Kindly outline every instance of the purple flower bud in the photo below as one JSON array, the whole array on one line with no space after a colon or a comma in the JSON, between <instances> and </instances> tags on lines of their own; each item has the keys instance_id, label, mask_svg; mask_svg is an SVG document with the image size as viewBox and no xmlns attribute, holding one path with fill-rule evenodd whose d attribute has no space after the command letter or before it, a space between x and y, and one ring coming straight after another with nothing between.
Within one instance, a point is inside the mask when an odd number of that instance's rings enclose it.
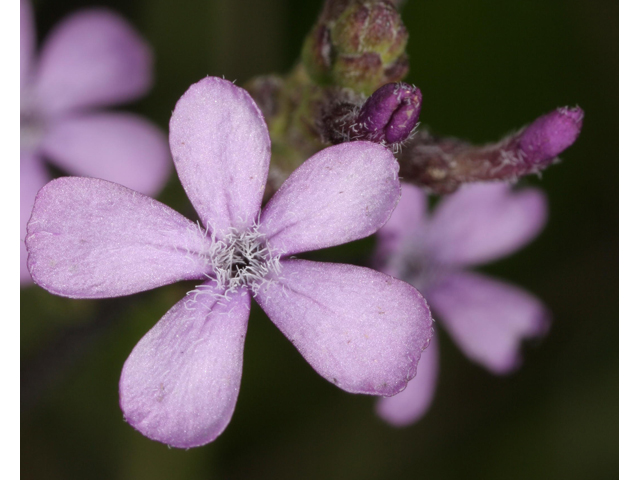
<instances>
[{"instance_id":1,"label":"purple flower bud","mask_svg":"<svg viewBox=\"0 0 640 480\"><path fill-rule=\"evenodd\" d=\"M557 156L575 142L581 130L584 113L579 107L572 108L562 107L538 118L521 133L519 140L519 148L525 154L528 161L537 164L546 163Z\"/></svg>"},{"instance_id":2,"label":"purple flower bud","mask_svg":"<svg viewBox=\"0 0 640 480\"><path fill-rule=\"evenodd\" d=\"M421 91L417 87L402 83L386 84L374 92L362 107L357 120L361 125L367 140L389 144L401 143L409 137L417 124L421 109L422 99Z\"/></svg>"},{"instance_id":3,"label":"purple flower bud","mask_svg":"<svg viewBox=\"0 0 640 480\"><path fill-rule=\"evenodd\" d=\"M464 183L495 181L514 181L526 175L538 173L556 161L558 155L574 143L581 131L584 112L579 108L562 107L540 117L517 133L509 136L496 143L480 146L476 146L455 138L438 138L431 135L425 130L418 133L399 158L401 176L407 181L422 185L439 194L451 193Z\"/></svg>"}]
</instances>

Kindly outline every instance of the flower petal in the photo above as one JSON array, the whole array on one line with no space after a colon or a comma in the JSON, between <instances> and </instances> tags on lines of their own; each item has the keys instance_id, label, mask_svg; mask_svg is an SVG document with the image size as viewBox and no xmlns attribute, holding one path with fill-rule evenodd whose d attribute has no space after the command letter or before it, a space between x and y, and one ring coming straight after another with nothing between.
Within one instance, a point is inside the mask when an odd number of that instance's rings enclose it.
<instances>
[{"instance_id":1,"label":"flower petal","mask_svg":"<svg viewBox=\"0 0 640 480\"><path fill-rule=\"evenodd\" d=\"M519 351L521 339L543 336L549 328L549 315L544 305L534 296L519 288L483 275L467 272L449 274L441 283L427 291L430 304L440 317L441 322L465 354L494 373L499 374L507 373L518 367L520 363Z\"/></svg>"},{"instance_id":2,"label":"flower petal","mask_svg":"<svg viewBox=\"0 0 640 480\"><path fill-rule=\"evenodd\" d=\"M398 269L389 261L391 256L398 252L403 242L413 233L427 222L427 196L423 189L407 183L402 183L402 194L397 206L388 221L378 231L376 237L377 241L376 250L374 254L374 263L377 269L395 277L399 276Z\"/></svg>"},{"instance_id":3,"label":"flower petal","mask_svg":"<svg viewBox=\"0 0 640 480\"><path fill-rule=\"evenodd\" d=\"M359 141L345 143L327 148L315 154L294 171L272 198L261 214L262 230L269 239L271 245L285 256L341 244L368 236L378 230L389 218L400 197L400 184L398 178L398 164L390 151L381 145Z\"/></svg>"},{"instance_id":4,"label":"flower petal","mask_svg":"<svg viewBox=\"0 0 640 480\"><path fill-rule=\"evenodd\" d=\"M54 125L45 137L42 147L44 154L65 171L74 175L95 177L114 182L148 195L157 194L165 184L171 171L171 161L166 134L153 124L139 116L127 113L97 113L63 118Z\"/></svg>"},{"instance_id":5,"label":"flower petal","mask_svg":"<svg viewBox=\"0 0 640 480\"><path fill-rule=\"evenodd\" d=\"M45 41L37 73L36 90L42 109L49 114L86 107L101 106L129 101L141 96L150 88L152 79L152 56L149 46L124 18L105 9L89 9L71 15L59 24Z\"/></svg>"},{"instance_id":6,"label":"flower petal","mask_svg":"<svg viewBox=\"0 0 640 480\"><path fill-rule=\"evenodd\" d=\"M312 262L303 260L283 260L279 279L264 286L256 293L256 299L271 319L319 374L347 392L380 395L392 395L401 391L415 374L421 351L425 348L432 333L430 312L424 298L409 284L370 269L348 265Z\"/></svg>"},{"instance_id":7,"label":"flower petal","mask_svg":"<svg viewBox=\"0 0 640 480\"><path fill-rule=\"evenodd\" d=\"M39 155L33 152L22 150L20 154L20 226L21 230L20 235L21 244L20 259L20 278L21 284L27 284L32 282L31 276L27 267L27 253L24 241L27 233L27 224L31 215L36 195L39 190L46 184L49 179L49 175L45 168Z\"/></svg>"},{"instance_id":8,"label":"flower petal","mask_svg":"<svg viewBox=\"0 0 640 480\"><path fill-rule=\"evenodd\" d=\"M211 442L226 428L234 411L239 391L242 371L243 353L251 297L244 291L232 295L229 300L217 300L214 296L200 295L195 299L188 296L175 305L138 343L125 363L120 382L120 404L127 422L149 438L180 448L190 448Z\"/></svg>"},{"instance_id":9,"label":"flower petal","mask_svg":"<svg viewBox=\"0 0 640 480\"><path fill-rule=\"evenodd\" d=\"M190 87L177 103L170 121L169 136L171 149L178 174L187 194L203 222L220 236L225 234L229 227L242 228L252 224L259 212L268 173L270 154L270 140L267 127L262 114L247 92L224 79L207 77Z\"/></svg>"},{"instance_id":10,"label":"flower petal","mask_svg":"<svg viewBox=\"0 0 640 480\"><path fill-rule=\"evenodd\" d=\"M35 24L33 16L33 11L29 0L21 0L20 7L20 83L21 87L25 84L31 68L35 51L36 39Z\"/></svg>"},{"instance_id":11,"label":"flower petal","mask_svg":"<svg viewBox=\"0 0 640 480\"><path fill-rule=\"evenodd\" d=\"M50 182L38 193L29 226L26 243L29 254L28 265L35 282L55 294L75 298L101 298L125 295L186 279L204 278L205 267L197 255L206 249L205 242L196 225L173 210L149 197L119 185L99 179L64 177Z\"/></svg>"},{"instance_id":12,"label":"flower petal","mask_svg":"<svg viewBox=\"0 0 640 480\"><path fill-rule=\"evenodd\" d=\"M376 406L376 412L381 418L390 424L399 427L407 426L419 420L428 410L432 402L435 393L439 367L437 339L435 333L428 348L423 352L419 362L416 375L408 384L406 389L396 395L389 397L383 397L378 400Z\"/></svg>"},{"instance_id":13,"label":"flower petal","mask_svg":"<svg viewBox=\"0 0 640 480\"><path fill-rule=\"evenodd\" d=\"M433 214L425 241L432 253L441 263L460 266L484 263L507 255L521 248L538 235L546 223L547 215L547 205L545 196L541 191L534 189L512 191L510 186L504 183L473 184L444 199Z\"/></svg>"}]
</instances>

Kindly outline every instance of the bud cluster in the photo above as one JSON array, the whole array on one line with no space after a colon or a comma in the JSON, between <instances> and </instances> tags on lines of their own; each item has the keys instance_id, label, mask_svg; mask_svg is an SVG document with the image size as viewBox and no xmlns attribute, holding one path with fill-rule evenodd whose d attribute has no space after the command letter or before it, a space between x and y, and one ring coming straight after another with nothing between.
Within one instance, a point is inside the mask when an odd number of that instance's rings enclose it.
<instances>
[{"instance_id":1,"label":"bud cluster","mask_svg":"<svg viewBox=\"0 0 640 480\"><path fill-rule=\"evenodd\" d=\"M388 1L343 0L327 2L318 22L307 37L303 46L302 58L304 66L313 81L321 85L332 85L349 88L368 95L381 86L387 83L400 81L408 73L408 61L405 49L408 38L408 33L393 3Z\"/></svg>"},{"instance_id":2,"label":"bud cluster","mask_svg":"<svg viewBox=\"0 0 640 480\"><path fill-rule=\"evenodd\" d=\"M576 141L581 129L583 113L580 108L560 108L535 120L532 124L496 143L478 146L456 138L437 138L425 129L417 130L422 103L422 93L418 88L399 81L408 73L408 59L405 51L408 35L397 9L403 0L325 0L322 12L304 42L301 61L286 77L269 76L259 77L248 84L247 88L265 115L272 140L272 158L266 195L272 194L301 162L328 144L365 140L385 145L398 155L400 174L405 181L421 185L438 194L451 193L464 183L495 181L514 181L523 176L539 172L558 161L557 156Z\"/></svg>"}]
</instances>

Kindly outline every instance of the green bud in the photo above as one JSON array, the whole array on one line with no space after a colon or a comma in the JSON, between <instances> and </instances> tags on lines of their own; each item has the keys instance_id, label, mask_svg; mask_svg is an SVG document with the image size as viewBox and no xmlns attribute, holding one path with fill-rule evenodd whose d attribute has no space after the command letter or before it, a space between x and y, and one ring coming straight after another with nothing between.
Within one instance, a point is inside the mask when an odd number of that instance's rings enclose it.
<instances>
[{"instance_id":1,"label":"green bud","mask_svg":"<svg viewBox=\"0 0 640 480\"><path fill-rule=\"evenodd\" d=\"M374 1L353 0L341 3L340 8L326 10L305 41L302 57L306 69L311 78L320 85L333 85L350 88L369 95L378 88L387 83L400 81L408 73L408 62L405 50L408 38L408 34L399 14L391 2L379 0Z\"/></svg>"}]
</instances>

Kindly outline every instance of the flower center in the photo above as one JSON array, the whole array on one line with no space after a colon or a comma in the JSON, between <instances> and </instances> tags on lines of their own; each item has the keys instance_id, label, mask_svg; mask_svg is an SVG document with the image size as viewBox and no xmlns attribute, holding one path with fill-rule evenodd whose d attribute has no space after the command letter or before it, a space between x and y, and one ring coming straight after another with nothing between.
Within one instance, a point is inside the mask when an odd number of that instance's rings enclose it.
<instances>
[{"instance_id":1,"label":"flower center","mask_svg":"<svg viewBox=\"0 0 640 480\"><path fill-rule=\"evenodd\" d=\"M423 292L436 285L442 278L446 274L447 268L437 262L434 256L423 243L423 236L421 235L414 238L411 238L402 245L399 252L391 258L391 266L398 278L412 285L422 292Z\"/></svg>"},{"instance_id":2,"label":"flower center","mask_svg":"<svg viewBox=\"0 0 640 480\"><path fill-rule=\"evenodd\" d=\"M255 225L241 232L233 228L222 238L213 240L208 251L204 253L204 260L211 270L210 278L226 293L233 293L245 285L255 294L263 284L269 282L273 274L278 274L281 269L279 258L279 254L275 254L270 247L265 236L258 229L258 225Z\"/></svg>"}]
</instances>

